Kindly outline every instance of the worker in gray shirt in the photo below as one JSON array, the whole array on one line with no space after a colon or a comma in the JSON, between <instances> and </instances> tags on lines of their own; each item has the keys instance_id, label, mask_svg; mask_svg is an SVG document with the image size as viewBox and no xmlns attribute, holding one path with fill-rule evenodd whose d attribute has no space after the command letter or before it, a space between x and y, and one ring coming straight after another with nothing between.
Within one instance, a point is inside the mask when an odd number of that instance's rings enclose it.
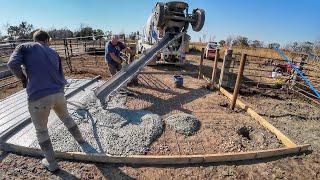
<instances>
[{"instance_id":1,"label":"worker in gray shirt","mask_svg":"<svg viewBox=\"0 0 320 180\"><path fill-rule=\"evenodd\" d=\"M34 42L24 43L18 46L17 47L12 54L8 63L9 68L15 76L21 80L27 91L28 97L28 108L35 128L38 141L45 158L41 162L49 171L55 171L59 169L59 167L55 157L51 141L49 137L47 125L48 121L48 117L51 109L53 109L60 119L68 129L69 131L80 145L86 143L82 136L80 131L74 120L72 119L67 110L66 100L64 94L64 88L66 81L64 76L60 58L56 51L55 51L49 47L49 43L50 37L48 33L39 29L33 35ZM25 74L23 70L23 69L25 69Z\"/></svg>"}]
</instances>

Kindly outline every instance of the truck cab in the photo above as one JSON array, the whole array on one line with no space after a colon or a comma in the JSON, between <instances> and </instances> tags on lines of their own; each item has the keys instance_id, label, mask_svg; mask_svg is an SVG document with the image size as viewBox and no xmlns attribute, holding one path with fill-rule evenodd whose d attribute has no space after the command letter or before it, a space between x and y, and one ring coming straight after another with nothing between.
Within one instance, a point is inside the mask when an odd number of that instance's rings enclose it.
<instances>
[{"instance_id":1,"label":"truck cab","mask_svg":"<svg viewBox=\"0 0 320 180\"><path fill-rule=\"evenodd\" d=\"M218 43L216 42L209 42L206 47L204 51L204 58L207 59L214 59L216 55L216 52L219 47Z\"/></svg>"}]
</instances>

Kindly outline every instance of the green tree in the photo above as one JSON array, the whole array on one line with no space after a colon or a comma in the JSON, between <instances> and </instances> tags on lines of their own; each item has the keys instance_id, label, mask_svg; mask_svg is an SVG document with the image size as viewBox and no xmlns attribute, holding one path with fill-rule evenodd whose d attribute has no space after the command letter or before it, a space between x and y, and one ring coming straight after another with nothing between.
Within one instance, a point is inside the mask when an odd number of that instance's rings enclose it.
<instances>
[{"instance_id":1,"label":"green tree","mask_svg":"<svg viewBox=\"0 0 320 180\"><path fill-rule=\"evenodd\" d=\"M70 30L66 28L64 29L52 29L48 31L49 34L51 38L56 39L60 39L73 37L73 32Z\"/></svg>"},{"instance_id":2,"label":"green tree","mask_svg":"<svg viewBox=\"0 0 320 180\"><path fill-rule=\"evenodd\" d=\"M268 43L268 48L272 49L275 48L280 48L280 44L278 43L270 43L269 45Z\"/></svg>"},{"instance_id":3,"label":"green tree","mask_svg":"<svg viewBox=\"0 0 320 180\"><path fill-rule=\"evenodd\" d=\"M249 46L249 41L247 37L241 36L236 36L238 37L234 38L232 45L236 46L240 46L245 47Z\"/></svg>"},{"instance_id":4,"label":"green tree","mask_svg":"<svg viewBox=\"0 0 320 180\"><path fill-rule=\"evenodd\" d=\"M10 37L16 37L20 39L24 38L28 38L30 37L30 33L31 33L33 29L33 25L28 23L25 21L22 22L18 25L16 26L12 25L8 25L7 32Z\"/></svg>"},{"instance_id":5,"label":"green tree","mask_svg":"<svg viewBox=\"0 0 320 180\"><path fill-rule=\"evenodd\" d=\"M226 45L226 41L225 40L221 40L220 42L219 40L219 45L222 47Z\"/></svg>"},{"instance_id":6,"label":"green tree","mask_svg":"<svg viewBox=\"0 0 320 180\"><path fill-rule=\"evenodd\" d=\"M92 27L87 26L87 27L80 28L80 31L75 32L75 36L77 37L81 37L92 36L94 35L94 32Z\"/></svg>"},{"instance_id":7,"label":"green tree","mask_svg":"<svg viewBox=\"0 0 320 180\"><path fill-rule=\"evenodd\" d=\"M93 32L95 36L104 36L105 35L103 31L104 30L99 29L95 29L97 30L93 30L95 31Z\"/></svg>"},{"instance_id":8,"label":"green tree","mask_svg":"<svg viewBox=\"0 0 320 180\"><path fill-rule=\"evenodd\" d=\"M259 48L263 47L263 43L261 41L257 40L253 40L250 44L251 44L251 46L255 48Z\"/></svg>"}]
</instances>

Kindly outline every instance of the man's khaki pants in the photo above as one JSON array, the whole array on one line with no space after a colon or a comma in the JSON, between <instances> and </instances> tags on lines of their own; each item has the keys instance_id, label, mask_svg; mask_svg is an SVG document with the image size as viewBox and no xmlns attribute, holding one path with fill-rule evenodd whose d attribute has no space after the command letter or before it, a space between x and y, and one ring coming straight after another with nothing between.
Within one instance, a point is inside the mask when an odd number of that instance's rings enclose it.
<instances>
[{"instance_id":1,"label":"man's khaki pants","mask_svg":"<svg viewBox=\"0 0 320 180\"><path fill-rule=\"evenodd\" d=\"M108 67L109 73L110 76L114 76L117 72L121 70L122 66L121 64L115 63L108 63Z\"/></svg>"},{"instance_id":2,"label":"man's khaki pants","mask_svg":"<svg viewBox=\"0 0 320 180\"><path fill-rule=\"evenodd\" d=\"M28 102L28 106L32 121L35 127L37 138L40 146L43 151L45 156L49 162L51 161L55 161L52 145L49 137L47 125L48 123L48 117L52 108L59 118L64 124L77 141L83 140L80 132L76 124L69 114L67 110L67 106L65 96L64 98L64 93L60 93L52 94L35 101Z\"/></svg>"}]
</instances>

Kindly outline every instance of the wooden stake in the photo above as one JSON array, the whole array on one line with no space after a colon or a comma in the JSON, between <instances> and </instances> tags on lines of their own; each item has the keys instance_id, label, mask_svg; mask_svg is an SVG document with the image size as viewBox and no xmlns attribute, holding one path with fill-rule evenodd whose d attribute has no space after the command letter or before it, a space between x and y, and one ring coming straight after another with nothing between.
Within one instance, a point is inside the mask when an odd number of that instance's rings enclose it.
<instances>
[{"instance_id":1,"label":"wooden stake","mask_svg":"<svg viewBox=\"0 0 320 180\"><path fill-rule=\"evenodd\" d=\"M204 53L204 49L203 47L201 51L201 55L199 69L198 79L202 78L202 71L203 65Z\"/></svg>"},{"instance_id":2,"label":"wooden stake","mask_svg":"<svg viewBox=\"0 0 320 180\"><path fill-rule=\"evenodd\" d=\"M215 84L215 80L216 76L217 66L220 55L219 53L220 51L218 48L216 51L215 59L213 64L212 79L211 79L213 87Z\"/></svg>"},{"instance_id":3,"label":"wooden stake","mask_svg":"<svg viewBox=\"0 0 320 180\"><path fill-rule=\"evenodd\" d=\"M239 71L237 77L235 86L232 99L230 108L233 110L234 110L235 106L239 91L241 85L241 81L243 74L245 63L247 55L248 54L242 54L240 64Z\"/></svg>"}]
</instances>

